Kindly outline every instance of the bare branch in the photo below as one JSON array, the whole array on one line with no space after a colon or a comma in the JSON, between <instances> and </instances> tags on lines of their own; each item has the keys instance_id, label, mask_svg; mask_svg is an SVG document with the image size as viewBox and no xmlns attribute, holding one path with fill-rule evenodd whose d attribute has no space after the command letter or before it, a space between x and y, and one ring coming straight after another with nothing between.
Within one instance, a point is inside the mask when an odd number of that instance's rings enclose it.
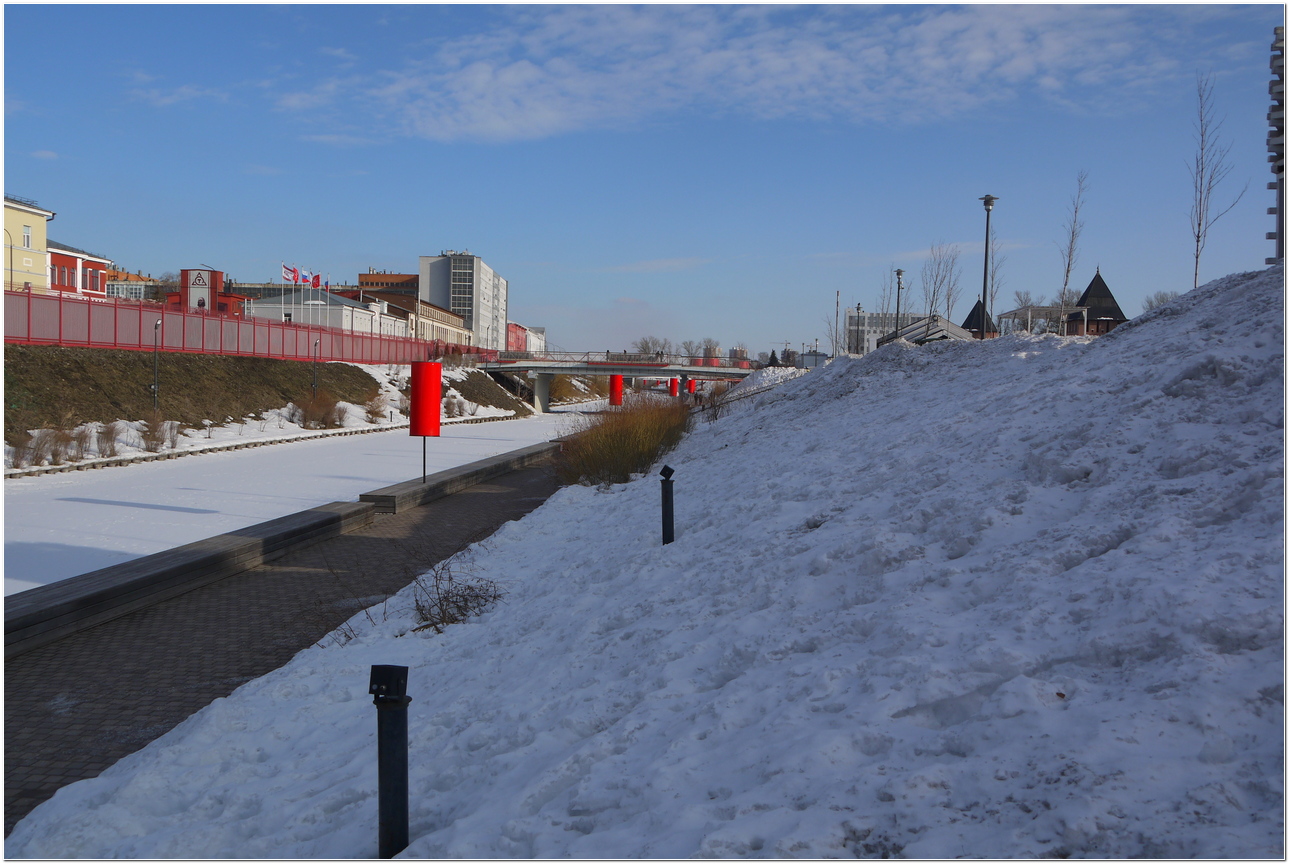
<instances>
[{"instance_id":1,"label":"bare branch","mask_svg":"<svg viewBox=\"0 0 1289 864\"><path fill-rule=\"evenodd\" d=\"M1197 112L1194 125L1196 148L1192 163L1188 167L1193 187L1193 201L1190 214L1192 236L1195 242L1193 288L1198 287L1200 259L1206 243L1209 229L1238 203L1249 186L1247 182L1244 187L1226 207L1214 212L1213 201L1218 187L1234 167L1226 161L1231 145L1221 143L1220 132L1224 119L1216 119L1211 74L1196 75Z\"/></svg>"},{"instance_id":2,"label":"bare branch","mask_svg":"<svg viewBox=\"0 0 1289 864\"><path fill-rule=\"evenodd\" d=\"M1063 266L1063 279L1062 286L1057 298L1057 304L1060 310L1059 333L1064 331L1065 306L1074 304L1069 301L1070 294L1069 283L1072 272L1077 263L1078 255L1078 243L1083 227L1081 212L1088 185L1087 181L1088 175L1086 170L1081 170L1076 179L1076 192L1071 200L1068 218L1063 226L1065 230L1064 246L1058 246Z\"/></svg>"}]
</instances>

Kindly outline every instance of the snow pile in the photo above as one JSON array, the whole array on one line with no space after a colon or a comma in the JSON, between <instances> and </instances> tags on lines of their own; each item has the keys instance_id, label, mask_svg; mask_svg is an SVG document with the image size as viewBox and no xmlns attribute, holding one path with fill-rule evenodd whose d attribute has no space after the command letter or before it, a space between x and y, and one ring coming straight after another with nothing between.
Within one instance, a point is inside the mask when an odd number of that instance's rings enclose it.
<instances>
[{"instance_id":1,"label":"snow pile","mask_svg":"<svg viewBox=\"0 0 1289 864\"><path fill-rule=\"evenodd\" d=\"M416 632L407 594L352 620L360 635L342 648L315 648L208 708L97 778L68 787L18 825L5 845L8 857L365 857L376 854L375 712L365 693L370 663L410 665L411 857L959 856L988 857L1282 857L1283 274L1279 269L1221 279L1100 340L1012 336L984 343L894 344L861 359L842 359L743 403L748 408L697 428L666 460L675 468L677 542L658 543L658 485L650 479L606 488L570 487L475 551L473 567L510 592L493 612L441 633Z\"/></svg>"},{"instance_id":2,"label":"snow pile","mask_svg":"<svg viewBox=\"0 0 1289 864\"><path fill-rule=\"evenodd\" d=\"M780 366L778 367L764 367L753 372L742 380L731 389L731 393L740 393L755 390L760 390L780 384L806 374L807 370L790 367Z\"/></svg>"}]
</instances>

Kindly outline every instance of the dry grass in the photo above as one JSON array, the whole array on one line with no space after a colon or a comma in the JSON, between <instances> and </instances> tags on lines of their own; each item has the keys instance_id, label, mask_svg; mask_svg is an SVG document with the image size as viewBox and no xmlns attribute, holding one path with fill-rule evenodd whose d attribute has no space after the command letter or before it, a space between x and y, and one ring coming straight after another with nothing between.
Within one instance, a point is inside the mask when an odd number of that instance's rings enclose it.
<instances>
[{"instance_id":1,"label":"dry grass","mask_svg":"<svg viewBox=\"0 0 1289 864\"><path fill-rule=\"evenodd\" d=\"M329 428L341 425L345 415L345 409L339 405L335 396L325 389L319 387L316 396L310 391L292 402L291 420L304 428L312 429Z\"/></svg>"},{"instance_id":2,"label":"dry grass","mask_svg":"<svg viewBox=\"0 0 1289 864\"><path fill-rule=\"evenodd\" d=\"M630 481L631 475L645 472L664 454L677 445L689 427L690 415L686 407L676 400L640 396L626 399L622 407L586 417L566 440L555 461L555 470L561 483L593 485L601 483L620 483Z\"/></svg>"},{"instance_id":3,"label":"dry grass","mask_svg":"<svg viewBox=\"0 0 1289 864\"><path fill-rule=\"evenodd\" d=\"M165 424L159 413L151 413L148 418L140 423L139 434L144 451L152 453L158 452L163 448L166 438Z\"/></svg>"},{"instance_id":4,"label":"dry grass","mask_svg":"<svg viewBox=\"0 0 1289 864\"><path fill-rule=\"evenodd\" d=\"M97 432L97 452L100 457L114 457L118 455L118 439L122 430L122 423L115 420L102 425Z\"/></svg>"}]
</instances>

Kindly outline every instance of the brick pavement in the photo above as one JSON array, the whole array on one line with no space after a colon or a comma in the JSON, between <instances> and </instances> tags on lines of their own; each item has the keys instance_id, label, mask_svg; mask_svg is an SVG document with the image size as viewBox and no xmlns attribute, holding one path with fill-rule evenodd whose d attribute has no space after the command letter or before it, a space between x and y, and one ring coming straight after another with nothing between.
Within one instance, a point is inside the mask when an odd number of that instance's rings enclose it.
<instances>
[{"instance_id":1,"label":"brick pavement","mask_svg":"<svg viewBox=\"0 0 1289 864\"><path fill-rule=\"evenodd\" d=\"M519 470L397 515L378 515L372 526L304 549L272 562L63 639L5 662L5 837L18 820L64 785L97 775L120 758L143 747L215 699L286 663L296 653L321 639L361 608L401 589L429 566L535 508L558 488L549 467Z\"/></svg>"}]
</instances>

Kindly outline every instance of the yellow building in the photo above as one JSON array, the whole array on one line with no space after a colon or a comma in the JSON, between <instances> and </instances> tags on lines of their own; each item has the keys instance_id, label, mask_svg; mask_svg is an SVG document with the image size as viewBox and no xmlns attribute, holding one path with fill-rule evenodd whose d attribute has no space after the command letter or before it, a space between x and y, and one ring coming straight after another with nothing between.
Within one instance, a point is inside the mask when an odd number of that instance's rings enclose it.
<instances>
[{"instance_id":1,"label":"yellow building","mask_svg":"<svg viewBox=\"0 0 1289 864\"><path fill-rule=\"evenodd\" d=\"M41 208L33 201L21 198L5 196L4 200L5 262L5 288L16 290L27 288L40 293L48 292L48 277L47 222L55 218L55 213Z\"/></svg>"}]
</instances>

